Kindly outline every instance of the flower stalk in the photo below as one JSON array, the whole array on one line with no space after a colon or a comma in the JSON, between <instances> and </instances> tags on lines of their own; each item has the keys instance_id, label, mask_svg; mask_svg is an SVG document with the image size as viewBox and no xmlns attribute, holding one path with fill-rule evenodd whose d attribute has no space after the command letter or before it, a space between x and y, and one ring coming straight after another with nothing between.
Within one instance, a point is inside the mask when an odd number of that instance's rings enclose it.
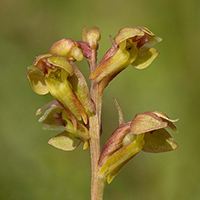
<instances>
[{"instance_id":1,"label":"flower stalk","mask_svg":"<svg viewBox=\"0 0 200 200\"><path fill-rule=\"evenodd\" d=\"M44 95L50 93L54 99L36 111L36 115L42 114L43 110L47 109L39 120L44 125L42 129L49 130L59 130L61 132L49 140L49 144L59 149L66 151L70 151L75 150L82 142L84 150L90 147L91 165L91 200L102 200L106 182L111 183L115 177L126 164L141 151L152 153L157 153L175 150L178 146L166 129L167 127L176 132L177 130L173 123L177 121L169 118L166 114L157 111L153 111L137 114L133 120L129 122L125 122L123 113L118 101L114 99L118 111L119 119L119 125L104 144L101 152L100 149L100 138L102 130L101 117L103 91L112 80L126 68L131 65L140 70L147 68L160 53L152 46L161 41L161 38L157 37L148 29L144 27L128 27L122 28L116 36L111 40L112 46L103 57L101 61L97 65L97 58L98 42L100 38L99 28L94 26L88 32L83 25L82 32L82 41L74 41L71 39L63 39L56 42L50 48L49 53L38 56L29 69L27 77L33 91L40 95ZM91 87L89 90L85 78L74 62L82 60L84 57L87 61L91 72L89 79L91 82Z\"/></svg>"},{"instance_id":2,"label":"flower stalk","mask_svg":"<svg viewBox=\"0 0 200 200\"><path fill-rule=\"evenodd\" d=\"M105 178L99 176L98 159L99 161L100 153L100 144L101 124L101 119L102 99L102 93L98 93L98 83L95 81L91 81L91 88L90 92L91 98L93 101L95 105L96 110L96 114L89 118L89 122L90 126L89 133L91 138L90 141L90 145L91 165L91 173L92 178L91 179L91 200L102 200L103 198L103 193L106 180ZM97 55L96 46L93 46L91 53L91 59L89 62L91 73L96 69L97 65ZM93 43L93 41L90 42Z\"/></svg>"}]
</instances>

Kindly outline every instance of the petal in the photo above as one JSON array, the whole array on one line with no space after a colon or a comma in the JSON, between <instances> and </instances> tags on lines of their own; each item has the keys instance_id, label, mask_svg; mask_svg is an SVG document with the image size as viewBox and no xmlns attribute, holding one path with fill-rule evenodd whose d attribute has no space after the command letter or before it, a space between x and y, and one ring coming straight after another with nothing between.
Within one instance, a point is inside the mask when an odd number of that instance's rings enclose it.
<instances>
[{"instance_id":1,"label":"petal","mask_svg":"<svg viewBox=\"0 0 200 200\"><path fill-rule=\"evenodd\" d=\"M168 127L172 129L173 131L178 132L177 128L176 127L173 123L174 122L176 122L180 119L176 119L174 120L170 119L167 115L161 112L155 111L151 112L155 114L159 117L162 118L163 121L168 122Z\"/></svg>"},{"instance_id":2,"label":"petal","mask_svg":"<svg viewBox=\"0 0 200 200\"><path fill-rule=\"evenodd\" d=\"M80 61L83 59L83 55L80 49L76 46L72 49L72 50L70 55L69 56L71 56L73 58L71 59L70 58L70 57L68 58L71 60L74 60L73 59L74 57L75 60Z\"/></svg>"},{"instance_id":3,"label":"petal","mask_svg":"<svg viewBox=\"0 0 200 200\"><path fill-rule=\"evenodd\" d=\"M127 134L126 135L123 139L123 143L122 141L123 146L125 146L129 144L135 140L139 137L141 137L141 135L145 134L143 133L144 134L139 134L137 135L133 134L130 132Z\"/></svg>"},{"instance_id":4,"label":"petal","mask_svg":"<svg viewBox=\"0 0 200 200\"><path fill-rule=\"evenodd\" d=\"M163 122L158 116L150 112L145 112L147 113L137 114L131 123L130 128L131 132L134 134L139 134L148 132L159 129L166 127L167 127L167 122Z\"/></svg>"},{"instance_id":5,"label":"petal","mask_svg":"<svg viewBox=\"0 0 200 200\"><path fill-rule=\"evenodd\" d=\"M52 107L47 110L45 112L42 117L40 117L38 121L44 123L42 124L55 125L53 124L58 125L56 122L57 118L56 120L55 114L62 114L62 111L65 110L61 107ZM60 117L63 122L63 126L65 126L65 124L63 120L62 119L62 115L60 115Z\"/></svg>"},{"instance_id":6,"label":"petal","mask_svg":"<svg viewBox=\"0 0 200 200\"><path fill-rule=\"evenodd\" d=\"M65 128L66 127L57 125L53 124L55 125L50 125L44 124L42 128L44 130L57 131L65 131Z\"/></svg>"},{"instance_id":7,"label":"petal","mask_svg":"<svg viewBox=\"0 0 200 200\"><path fill-rule=\"evenodd\" d=\"M36 116L41 114L44 109L54 106L53 107L59 106L59 104L57 100L52 100L54 101L51 101L46 104L41 108L40 108L37 110L35 116L36 114Z\"/></svg>"},{"instance_id":8,"label":"petal","mask_svg":"<svg viewBox=\"0 0 200 200\"><path fill-rule=\"evenodd\" d=\"M143 48L143 49L141 48L138 53L138 57L137 58L132 64L135 68L139 69L143 69L149 66L153 61L159 54L160 53L156 50L158 49L153 48L147 49L149 48Z\"/></svg>"},{"instance_id":9,"label":"petal","mask_svg":"<svg viewBox=\"0 0 200 200\"><path fill-rule=\"evenodd\" d=\"M127 27L120 29L120 30L118 34L114 39L115 39L115 43L118 44L119 44L125 40L129 38L137 37L138 38L142 37L144 34L144 33L140 28L136 27Z\"/></svg>"},{"instance_id":10,"label":"petal","mask_svg":"<svg viewBox=\"0 0 200 200\"><path fill-rule=\"evenodd\" d=\"M52 56L48 58L48 62L53 65L57 67L59 67L67 71L71 77L74 73L74 70L72 66L70 64L67 58L67 57L56 56Z\"/></svg>"},{"instance_id":11,"label":"petal","mask_svg":"<svg viewBox=\"0 0 200 200\"><path fill-rule=\"evenodd\" d=\"M176 122L180 119L177 119L173 120L169 118L166 114L158 111L153 111L151 112L157 115L157 116L171 122Z\"/></svg>"},{"instance_id":12,"label":"petal","mask_svg":"<svg viewBox=\"0 0 200 200\"><path fill-rule=\"evenodd\" d=\"M45 54L37 56L35 60L32 65L35 66L37 66L38 62L42 59L50 57L52 54Z\"/></svg>"},{"instance_id":13,"label":"petal","mask_svg":"<svg viewBox=\"0 0 200 200\"><path fill-rule=\"evenodd\" d=\"M144 141L145 139L145 144L142 150L146 152L155 153L165 152L175 150L178 146L177 144L168 132L164 129L158 129L160 130L153 131L145 134Z\"/></svg>"},{"instance_id":14,"label":"petal","mask_svg":"<svg viewBox=\"0 0 200 200\"><path fill-rule=\"evenodd\" d=\"M77 148L80 143L80 140L77 139L73 137L68 133L65 131L61 133L52 138L48 141L48 145L49 144L59 149L61 149L65 151L71 151Z\"/></svg>"},{"instance_id":15,"label":"petal","mask_svg":"<svg viewBox=\"0 0 200 200\"><path fill-rule=\"evenodd\" d=\"M162 38L158 37L149 37L148 42L146 44L145 43L143 47L147 48L151 48L153 46L157 43L162 41Z\"/></svg>"},{"instance_id":16,"label":"petal","mask_svg":"<svg viewBox=\"0 0 200 200\"><path fill-rule=\"evenodd\" d=\"M48 93L49 91L47 86L46 85L43 72L37 69L36 70L32 70L28 72L27 77L30 85L34 92L40 95L44 95Z\"/></svg>"},{"instance_id":17,"label":"petal","mask_svg":"<svg viewBox=\"0 0 200 200\"><path fill-rule=\"evenodd\" d=\"M56 42L51 46L50 51L51 54L56 54L62 56L68 56L72 50L75 45L75 43L72 39L68 39L64 38L65 39L62 39Z\"/></svg>"}]
</instances>

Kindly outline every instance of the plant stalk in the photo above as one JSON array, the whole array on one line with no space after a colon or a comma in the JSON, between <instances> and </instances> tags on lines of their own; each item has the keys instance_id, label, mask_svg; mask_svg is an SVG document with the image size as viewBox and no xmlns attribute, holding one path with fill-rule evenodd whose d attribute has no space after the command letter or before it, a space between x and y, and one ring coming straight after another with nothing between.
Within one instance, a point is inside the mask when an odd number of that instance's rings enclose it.
<instances>
[{"instance_id":1,"label":"plant stalk","mask_svg":"<svg viewBox=\"0 0 200 200\"><path fill-rule=\"evenodd\" d=\"M101 122L101 118L102 98L102 94L99 94L98 89L98 85L95 81L91 81L91 92L90 90L91 97L96 107L96 114L91 117L90 117L89 121L90 129L89 127L90 138L91 136L90 143L91 164L92 181L91 179L91 200L102 200L103 198L103 193L105 184L105 180L106 181L104 177L100 177L99 174L98 162L100 154L100 140ZM90 63L89 62L90 66L91 72L93 72L97 65L96 50L97 49L92 49L92 55Z\"/></svg>"}]
</instances>

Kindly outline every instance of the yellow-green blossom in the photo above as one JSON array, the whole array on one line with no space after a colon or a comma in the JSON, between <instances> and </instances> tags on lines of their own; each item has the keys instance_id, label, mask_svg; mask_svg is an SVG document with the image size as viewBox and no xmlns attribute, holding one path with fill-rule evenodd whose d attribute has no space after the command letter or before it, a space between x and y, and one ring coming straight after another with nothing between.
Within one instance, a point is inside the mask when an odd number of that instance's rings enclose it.
<instances>
[{"instance_id":1,"label":"yellow-green blossom","mask_svg":"<svg viewBox=\"0 0 200 200\"><path fill-rule=\"evenodd\" d=\"M83 58L82 53L72 40L68 39L64 39L53 44L50 50L50 53L38 56L34 62L30 68L29 66L30 71L27 75L29 82L34 92L41 95L47 94L49 92L65 109L76 129L77 124L76 119L80 121L83 120L86 125L88 121L88 117L95 113L95 109L90 97L89 90L85 79L72 60L79 60Z\"/></svg>"},{"instance_id":2,"label":"yellow-green blossom","mask_svg":"<svg viewBox=\"0 0 200 200\"><path fill-rule=\"evenodd\" d=\"M144 27L127 27L121 29L118 34L115 38L115 44L105 55L102 59L100 63L92 74L90 75L90 79L93 80L95 79L99 84L99 92L103 92L102 91L114 77L131 64L138 69L143 69L150 65L159 53L156 49L151 47L156 43L161 41L161 38L156 37L150 30Z\"/></svg>"},{"instance_id":3,"label":"yellow-green blossom","mask_svg":"<svg viewBox=\"0 0 200 200\"><path fill-rule=\"evenodd\" d=\"M43 129L48 130L58 130L62 131L62 132L51 139L49 140L49 144L53 145L55 147L60 149L69 151L74 149L79 145L81 141L85 143L84 147L87 146L88 141L90 137L89 136L88 130L84 124L78 122L77 124L77 128L78 129L74 130L74 126L71 121L70 118L63 107L58 103L59 102L55 100L50 102L41 108L37 110L36 115L39 115L44 109L48 108L45 112L41 118L40 116L39 122L41 122L45 125L43 125Z\"/></svg>"},{"instance_id":4,"label":"yellow-green blossom","mask_svg":"<svg viewBox=\"0 0 200 200\"><path fill-rule=\"evenodd\" d=\"M163 113L157 111L153 111L140 114L137 114L135 118L131 122L120 124L118 127L104 145L100 157L98 165L100 169L100 175L108 177L106 178L109 184L117 174L129 160L133 158L137 153L142 150L146 152L157 153L161 152L165 152L175 150L178 146L166 129L164 129L168 127L175 131L177 131L176 127L172 123L178 120L172 120L168 118L168 116Z\"/></svg>"}]
</instances>

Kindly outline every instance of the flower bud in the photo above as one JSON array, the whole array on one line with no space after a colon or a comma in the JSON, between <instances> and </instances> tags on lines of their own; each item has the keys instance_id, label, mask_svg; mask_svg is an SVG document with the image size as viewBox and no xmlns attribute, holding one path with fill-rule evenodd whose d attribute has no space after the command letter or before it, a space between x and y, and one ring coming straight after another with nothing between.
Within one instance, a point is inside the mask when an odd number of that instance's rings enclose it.
<instances>
[{"instance_id":1,"label":"flower bud","mask_svg":"<svg viewBox=\"0 0 200 200\"><path fill-rule=\"evenodd\" d=\"M94 27L91 28L87 33L87 40L90 45L91 48L93 49L97 49L98 47L98 42L101 38L101 37L100 33L99 28L94 26Z\"/></svg>"},{"instance_id":2,"label":"flower bud","mask_svg":"<svg viewBox=\"0 0 200 200\"><path fill-rule=\"evenodd\" d=\"M76 44L73 40L69 39L62 39L58 41L53 44L50 49L50 53L52 54L56 54L62 56L67 56L69 59L74 61L75 60L79 61L83 59L83 55L81 51L76 45Z\"/></svg>"}]
</instances>

